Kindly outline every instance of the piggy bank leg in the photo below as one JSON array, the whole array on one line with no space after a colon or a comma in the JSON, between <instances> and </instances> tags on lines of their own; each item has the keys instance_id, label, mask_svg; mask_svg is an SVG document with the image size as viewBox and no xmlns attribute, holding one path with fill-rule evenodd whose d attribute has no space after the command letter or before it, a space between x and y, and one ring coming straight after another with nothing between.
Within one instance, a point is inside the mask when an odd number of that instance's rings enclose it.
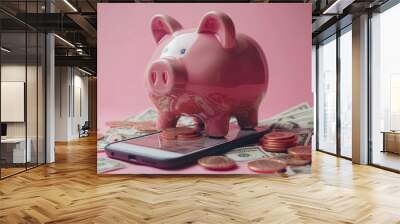
<instances>
[{"instance_id":1,"label":"piggy bank leg","mask_svg":"<svg viewBox=\"0 0 400 224\"><path fill-rule=\"evenodd\" d=\"M258 122L258 115L257 110L249 110L251 111L246 111L246 113L241 113L236 115L236 117L238 121L238 123L241 129L245 130L248 129L253 129L257 126Z\"/></svg>"},{"instance_id":2,"label":"piggy bank leg","mask_svg":"<svg viewBox=\"0 0 400 224\"><path fill-rule=\"evenodd\" d=\"M169 128L175 128L177 123L178 118L175 114L165 113L159 113L158 116L157 124L157 128L160 130L163 130Z\"/></svg>"},{"instance_id":3,"label":"piggy bank leg","mask_svg":"<svg viewBox=\"0 0 400 224\"><path fill-rule=\"evenodd\" d=\"M230 116L226 115L219 116L206 118L208 119L205 120L205 127L207 135L211 137L221 138L228 134L229 128L229 120Z\"/></svg>"},{"instance_id":4,"label":"piggy bank leg","mask_svg":"<svg viewBox=\"0 0 400 224\"><path fill-rule=\"evenodd\" d=\"M197 117L193 117L193 121L195 125L196 128L200 129L204 129L204 125L203 121L199 118Z\"/></svg>"}]
</instances>

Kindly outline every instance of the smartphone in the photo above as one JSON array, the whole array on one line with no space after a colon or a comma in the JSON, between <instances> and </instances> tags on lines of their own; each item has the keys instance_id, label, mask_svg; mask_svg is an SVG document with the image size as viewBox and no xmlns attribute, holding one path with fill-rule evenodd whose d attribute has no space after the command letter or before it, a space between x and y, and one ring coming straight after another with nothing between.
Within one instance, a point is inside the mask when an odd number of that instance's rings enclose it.
<instances>
[{"instance_id":1,"label":"smartphone","mask_svg":"<svg viewBox=\"0 0 400 224\"><path fill-rule=\"evenodd\" d=\"M199 158L212 155L220 155L229 151L234 148L257 142L263 135L269 132L269 128L262 128L258 127L253 130L242 130L236 125L231 125L228 134L223 138L215 138L207 137L204 132L203 132L201 137L191 140L166 140L160 137L160 132L139 137L128 139L108 144L105 148L106 154L111 158L117 159L143 165L146 165L163 169L177 169L196 163Z\"/></svg>"}]
</instances>

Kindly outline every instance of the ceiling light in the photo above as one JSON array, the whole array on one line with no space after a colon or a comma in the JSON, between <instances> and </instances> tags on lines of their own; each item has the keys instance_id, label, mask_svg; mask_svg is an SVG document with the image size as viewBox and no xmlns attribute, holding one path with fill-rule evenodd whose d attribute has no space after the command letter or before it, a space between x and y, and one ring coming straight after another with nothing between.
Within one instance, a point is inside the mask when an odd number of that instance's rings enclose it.
<instances>
[{"instance_id":1,"label":"ceiling light","mask_svg":"<svg viewBox=\"0 0 400 224\"><path fill-rule=\"evenodd\" d=\"M10 53L12 51L4 47L1 47L1 49L0 47L1 51L3 51L7 53Z\"/></svg>"},{"instance_id":2,"label":"ceiling light","mask_svg":"<svg viewBox=\"0 0 400 224\"><path fill-rule=\"evenodd\" d=\"M65 4L67 4L74 12L78 12L78 10L67 0L63 0Z\"/></svg>"},{"instance_id":3,"label":"ceiling light","mask_svg":"<svg viewBox=\"0 0 400 224\"><path fill-rule=\"evenodd\" d=\"M78 71L79 70L84 73L90 76L93 75L93 74L85 70L78 67Z\"/></svg>"},{"instance_id":4,"label":"ceiling light","mask_svg":"<svg viewBox=\"0 0 400 224\"><path fill-rule=\"evenodd\" d=\"M75 48L75 45L65 39L60 36L56 34L53 35L68 45L73 48Z\"/></svg>"}]
</instances>

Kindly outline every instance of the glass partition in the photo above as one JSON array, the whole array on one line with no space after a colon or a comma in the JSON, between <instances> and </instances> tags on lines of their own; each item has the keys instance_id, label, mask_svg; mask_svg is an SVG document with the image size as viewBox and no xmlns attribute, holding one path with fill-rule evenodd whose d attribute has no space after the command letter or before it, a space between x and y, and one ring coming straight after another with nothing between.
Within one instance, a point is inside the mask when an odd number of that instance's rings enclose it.
<instances>
[{"instance_id":1,"label":"glass partition","mask_svg":"<svg viewBox=\"0 0 400 224\"><path fill-rule=\"evenodd\" d=\"M14 18L11 14L6 14L0 11L0 45L1 49L0 64L0 88L1 92L0 103L1 138L0 151L0 179L29 169L45 162L45 65L45 35L34 28ZM43 1L31 1L5 2L1 1L0 7L18 5L16 12L20 15L25 12L32 13L36 13L43 9L39 5L43 5Z\"/></svg>"},{"instance_id":2,"label":"glass partition","mask_svg":"<svg viewBox=\"0 0 400 224\"><path fill-rule=\"evenodd\" d=\"M38 112L38 99L38 90L37 86L38 82L38 65L37 67L38 59L38 50L37 48L38 36L36 32L28 32L27 35L27 76L27 88L26 108L27 118L27 144L28 142L27 150L32 152L30 154L31 159L27 164L28 168L33 167L37 165L38 155L38 143L37 139L38 129Z\"/></svg>"},{"instance_id":3,"label":"glass partition","mask_svg":"<svg viewBox=\"0 0 400 224\"><path fill-rule=\"evenodd\" d=\"M26 47L26 32L20 32L18 33L1 33L1 40L2 51L1 62L1 104L0 108L1 112L2 136L0 147L1 147L2 171L1 169L2 178L22 171L26 170L26 162L30 162L31 151L27 150L27 146L26 135L27 131L26 120L26 78L27 71L26 60L27 56Z\"/></svg>"},{"instance_id":4,"label":"glass partition","mask_svg":"<svg viewBox=\"0 0 400 224\"><path fill-rule=\"evenodd\" d=\"M317 82L318 88L318 136L318 149L327 152L336 154L336 129L336 97L337 93L336 88L336 79L337 75L336 68L336 36L334 35L319 45L318 50L318 84Z\"/></svg>"}]
</instances>

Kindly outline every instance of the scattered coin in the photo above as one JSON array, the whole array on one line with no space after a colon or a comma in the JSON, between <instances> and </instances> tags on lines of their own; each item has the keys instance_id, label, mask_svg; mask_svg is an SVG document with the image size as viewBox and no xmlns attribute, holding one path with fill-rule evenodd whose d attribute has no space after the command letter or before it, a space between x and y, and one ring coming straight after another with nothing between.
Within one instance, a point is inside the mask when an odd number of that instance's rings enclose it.
<instances>
[{"instance_id":1,"label":"scattered coin","mask_svg":"<svg viewBox=\"0 0 400 224\"><path fill-rule=\"evenodd\" d=\"M265 174L269 173L273 173L281 171L285 169L287 165L286 164L286 163L280 160L276 159L270 159L272 158L268 159L263 159L252 161L248 163L248 168L253 171L259 173L265 173Z\"/></svg>"},{"instance_id":2,"label":"scattered coin","mask_svg":"<svg viewBox=\"0 0 400 224\"><path fill-rule=\"evenodd\" d=\"M162 131L160 135L162 139L169 140L176 140L174 139L183 140L192 140L201 137L201 135L198 128L192 127L178 127L174 128L169 128Z\"/></svg>"},{"instance_id":3,"label":"scattered coin","mask_svg":"<svg viewBox=\"0 0 400 224\"><path fill-rule=\"evenodd\" d=\"M310 162L312 161L308 160L298 159L293 157L286 154L285 155L281 155L272 157L274 159L280 160L284 162L289 166L304 166L312 163Z\"/></svg>"},{"instance_id":4,"label":"scattered coin","mask_svg":"<svg viewBox=\"0 0 400 224\"><path fill-rule=\"evenodd\" d=\"M267 134L263 137L266 139L273 140L280 140L289 139L295 137L295 134L290 132L272 132Z\"/></svg>"},{"instance_id":5,"label":"scattered coin","mask_svg":"<svg viewBox=\"0 0 400 224\"><path fill-rule=\"evenodd\" d=\"M215 170L222 171L235 169L237 166L237 164L231 159L225 156L206 156L208 157L204 157L198 160L198 164L207 169L211 170Z\"/></svg>"},{"instance_id":6,"label":"scattered coin","mask_svg":"<svg viewBox=\"0 0 400 224\"><path fill-rule=\"evenodd\" d=\"M190 127L178 127L174 129L176 130L174 131L178 134L176 135L189 135L198 133L198 129Z\"/></svg>"},{"instance_id":7,"label":"scattered coin","mask_svg":"<svg viewBox=\"0 0 400 224\"><path fill-rule=\"evenodd\" d=\"M179 140L193 140L201 138L201 135L197 134L195 135L178 135L177 138Z\"/></svg>"},{"instance_id":8,"label":"scattered coin","mask_svg":"<svg viewBox=\"0 0 400 224\"><path fill-rule=\"evenodd\" d=\"M170 129L166 129L161 132L160 137L163 139L168 140L172 140L177 138L177 136L175 130L176 129L172 129L172 128Z\"/></svg>"},{"instance_id":9,"label":"scattered coin","mask_svg":"<svg viewBox=\"0 0 400 224\"><path fill-rule=\"evenodd\" d=\"M272 143L276 143L283 144L292 143L297 140L297 137L295 136L290 138L285 139L281 139L277 140L278 139L273 139L263 138L262 140L266 142Z\"/></svg>"},{"instance_id":10,"label":"scattered coin","mask_svg":"<svg viewBox=\"0 0 400 224\"><path fill-rule=\"evenodd\" d=\"M288 149L288 154L293 157L298 159L307 160L311 161L312 157L311 150L311 146L296 146Z\"/></svg>"},{"instance_id":11,"label":"scattered coin","mask_svg":"<svg viewBox=\"0 0 400 224\"><path fill-rule=\"evenodd\" d=\"M292 166L304 166L310 164L311 164L311 160L307 160L292 158L291 158L286 161L287 165Z\"/></svg>"},{"instance_id":12,"label":"scattered coin","mask_svg":"<svg viewBox=\"0 0 400 224\"><path fill-rule=\"evenodd\" d=\"M260 140L260 144L265 151L272 152L286 152L288 147L289 148L293 146L296 145L297 140L297 136L293 133L289 132L272 132L263 136Z\"/></svg>"}]
</instances>

